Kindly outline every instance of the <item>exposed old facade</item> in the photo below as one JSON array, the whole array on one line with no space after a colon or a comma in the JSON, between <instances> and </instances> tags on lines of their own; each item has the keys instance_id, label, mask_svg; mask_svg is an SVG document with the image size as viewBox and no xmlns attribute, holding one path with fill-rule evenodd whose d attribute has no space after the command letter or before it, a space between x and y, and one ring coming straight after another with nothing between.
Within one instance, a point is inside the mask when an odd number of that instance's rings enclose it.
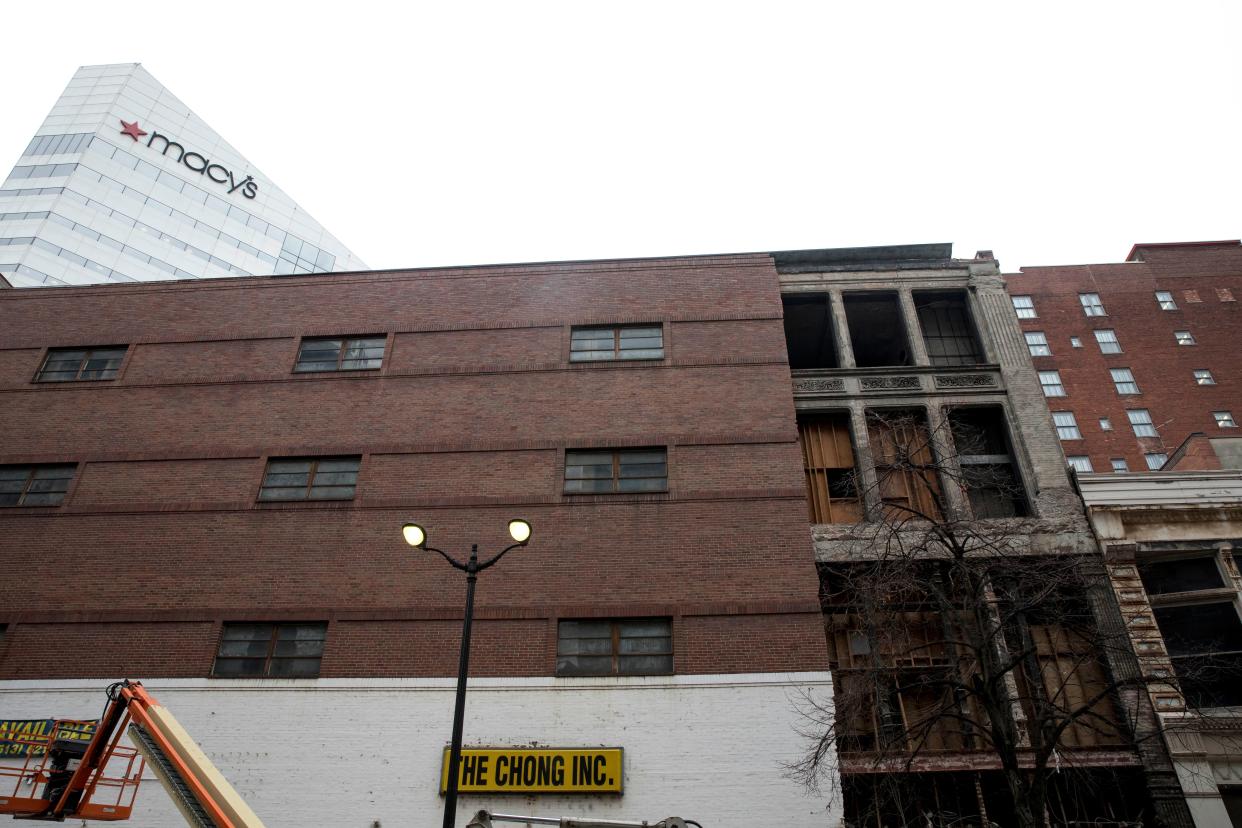
<instances>
[{"instance_id":1,"label":"exposed old facade","mask_svg":"<svg viewBox=\"0 0 1242 828\"><path fill-rule=\"evenodd\" d=\"M1091 522L1106 554L1108 571L1153 702L1160 715L1165 738L1197 827L1242 825L1242 642L1242 582L1234 552L1242 538L1242 476L1236 471L1164 472L1147 475L1100 474L1080 476L1079 480Z\"/></svg>"},{"instance_id":2,"label":"exposed old facade","mask_svg":"<svg viewBox=\"0 0 1242 828\"><path fill-rule=\"evenodd\" d=\"M840 757L846 820L850 825L1020 824L1006 785L1030 776L1025 770L1006 776L1004 755L1024 770L1045 759L1066 773L1050 772L1046 806L1052 824L1103 819L1189 824L1168 756L1150 744L1155 722L1119 626L1117 605L1105 591L1099 555L1048 421L1048 410L996 261L987 251L970 260L952 259L949 245L776 253L816 556L819 563L838 709L819 718ZM1040 591L1061 572L1082 573L1056 593ZM1040 730L1056 719L1059 729L1050 738ZM1011 733L997 735L1000 718ZM966 551L954 561L954 545Z\"/></svg>"}]
</instances>

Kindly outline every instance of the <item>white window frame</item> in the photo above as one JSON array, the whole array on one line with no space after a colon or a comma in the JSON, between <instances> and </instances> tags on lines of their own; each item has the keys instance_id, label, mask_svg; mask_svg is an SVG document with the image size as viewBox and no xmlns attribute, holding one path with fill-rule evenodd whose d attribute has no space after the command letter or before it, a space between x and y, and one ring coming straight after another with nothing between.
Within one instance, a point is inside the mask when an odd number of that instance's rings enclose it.
<instances>
[{"instance_id":1,"label":"white window frame","mask_svg":"<svg viewBox=\"0 0 1242 828\"><path fill-rule=\"evenodd\" d=\"M1033 319L1038 317L1034 304L1032 295L1015 295L1010 298L1018 319Z\"/></svg>"},{"instance_id":2,"label":"white window frame","mask_svg":"<svg viewBox=\"0 0 1242 828\"><path fill-rule=\"evenodd\" d=\"M1072 348L1083 348L1082 343L1080 338L1076 336L1070 336L1070 343Z\"/></svg>"},{"instance_id":3,"label":"white window frame","mask_svg":"<svg viewBox=\"0 0 1242 828\"><path fill-rule=\"evenodd\" d=\"M1155 471L1160 469L1167 461L1167 454L1163 452L1147 452L1144 456L1149 470Z\"/></svg>"},{"instance_id":4,"label":"white window frame","mask_svg":"<svg viewBox=\"0 0 1242 828\"><path fill-rule=\"evenodd\" d=\"M1188 330L1176 330L1174 333L1176 343L1180 346L1192 346L1197 344L1192 332Z\"/></svg>"},{"instance_id":5,"label":"white window frame","mask_svg":"<svg viewBox=\"0 0 1242 828\"><path fill-rule=\"evenodd\" d=\"M1125 458L1110 458L1110 464L1114 473L1128 473L1129 471L1128 464Z\"/></svg>"},{"instance_id":6,"label":"white window frame","mask_svg":"<svg viewBox=\"0 0 1242 828\"><path fill-rule=\"evenodd\" d=\"M1099 426L1102 431L1111 431L1112 429L1111 419L1108 417L1100 417L1099 420Z\"/></svg>"},{"instance_id":7,"label":"white window frame","mask_svg":"<svg viewBox=\"0 0 1242 828\"><path fill-rule=\"evenodd\" d=\"M1079 293L1078 296L1085 315L1089 317L1096 317L1107 316L1101 299L1098 293Z\"/></svg>"},{"instance_id":8,"label":"white window frame","mask_svg":"<svg viewBox=\"0 0 1242 828\"><path fill-rule=\"evenodd\" d=\"M1131 369L1127 367L1110 369L1110 374L1116 390L1119 395L1129 396L1142 394ZM1119 379L1118 375L1124 372L1125 378ZM1128 390L1131 386L1134 390Z\"/></svg>"},{"instance_id":9,"label":"white window frame","mask_svg":"<svg viewBox=\"0 0 1242 828\"><path fill-rule=\"evenodd\" d=\"M1136 437L1157 437L1159 436L1151 417L1149 410L1145 409L1129 409L1125 412Z\"/></svg>"},{"instance_id":10,"label":"white window frame","mask_svg":"<svg viewBox=\"0 0 1242 828\"><path fill-rule=\"evenodd\" d=\"M1193 374L1196 384L1201 386L1214 385L1216 384L1214 376L1210 370L1206 369L1194 369Z\"/></svg>"},{"instance_id":11,"label":"white window frame","mask_svg":"<svg viewBox=\"0 0 1242 828\"><path fill-rule=\"evenodd\" d=\"M1222 428L1237 428L1237 423L1230 411L1214 411L1213 414L1217 427Z\"/></svg>"},{"instance_id":12,"label":"white window frame","mask_svg":"<svg viewBox=\"0 0 1242 828\"><path fill-rule=\"evenodd\" d=\"M1052 352L1044 331L1030 331L1024 333L1030 356L1052 356Z\"/></svg>"},{"instance_id":13,"label":"white window frame","mask_svg":"<svg viewBox=\"0 0 1242 828\"><path fill-rule=\"evenodd\" d=\"M1075 440L1082 439L1082 435L1076 422L1075 416L1072 411L1054 411L1052 414L1054 425L1060 440Z\"/></svg>"},{"instance_id":14,"label":"white window frame","mask_svg":"<svg viewBox=\"0 0 1242 828\"><path fill-rule=\"evenodd\" d=\"M1040 384L1045 397L1063 397L1067 396L1062 380L1057 370L1051 371L1037 371ZM1046 381L1046 378L1052 378L1052 381Z\"/></svg>"},{"instance_id":15,"label":"white window frame","mask_svg":"<svg viewBox=\"0 0 1242 828\"><path fill-rule=\"evenodd\" d=\"M1089 456L1083 455L1071 455L1066 457L1068 466L1081 473L1093 473L1093 468Z\"/></svg>"},{"instance_id":16,"label":"white window frame","mask_svg":"<svg viewBox=\"0 0 1242 828\"><path fill-rule=\"evenodd\" d=\"M1101 353L1104 354L1118 354L1123 352L1114 329L1095 329L1093 333Z\"/></svg>"},{"instance_id":17,"label":"white window frame","mask_svg":"<svg viewBox=\"0 0 1242 828\"><path fill-rule=\"evenodd\" d=\"M1178 309L1176 302L1171 291L1155 291L1155 297L1159 306L1162 311L1174 311Z\"/></svg>"}]
</instances>

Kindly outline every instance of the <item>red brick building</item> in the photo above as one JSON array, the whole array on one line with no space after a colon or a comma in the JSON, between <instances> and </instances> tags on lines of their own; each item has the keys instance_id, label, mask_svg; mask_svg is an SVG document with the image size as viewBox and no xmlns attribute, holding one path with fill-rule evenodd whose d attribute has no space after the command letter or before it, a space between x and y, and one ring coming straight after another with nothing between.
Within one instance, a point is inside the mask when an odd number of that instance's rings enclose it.
<instances>
[{"instance_id":1,"label":"red brick building","mask_svg":"<svg viewBox=\"0 0 1242 828\"><path fill-rule=\"evenodd\" d=\"M1236 467L1242 457L1237 425L1242 413L1242 377L1238 368L1238 338L1242 330L1242 244L1235 241L1135 245L1124 263L1027 267L1005 279L1068 461L1081 471L1144 471L1162 466L1204 468ZM1212 450L1195 449L1192 435L1202 435Z\"/></svg>"},{"instance_id":2,"label":"red brick building","mask_svg":"<svg viewBox=\"0 0 1242 828\"><path fill-rule=\"evenodd\" d=\"M793 696L830 691L776 268L767 254L20 290L0 293L0 503L0 537L5 573L0 589L0 719L97 716L107 680L141 677L171 707L269 825L433 823L442 748L448 737L465 580L435 555L405 546L400 526L418 519L435 545L462 555L476 541L484 554L506 544L509 517L529 519L534 540L480 577L466 731L468 745L619 746L625 748L624 795L464 798L459 816L475 808L656 820L674 813L710 824L823 825L833 818L828 801L806 797L780 769L799 752ZM152 785L135 825L173 825L172 807Z\"/></svg>"}]
</instances>

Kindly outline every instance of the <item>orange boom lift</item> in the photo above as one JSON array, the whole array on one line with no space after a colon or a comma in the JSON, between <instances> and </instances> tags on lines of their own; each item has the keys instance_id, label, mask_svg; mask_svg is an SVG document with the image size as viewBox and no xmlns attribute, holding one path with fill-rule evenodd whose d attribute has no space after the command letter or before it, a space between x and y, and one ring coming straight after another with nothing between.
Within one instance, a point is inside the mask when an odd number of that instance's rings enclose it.
<instances>
[{"instance_id":1,"label":"orange boom lift","mask_svg":"<svg viewBox=\"0 0 1242 828\"><path fill-rule=\"evenodd\" d=\"M189 825L199 828L264 828L261 822L170 713L143 688L140 682L126 680L109 686L107 708L91 735L89 722L57 719L46 737L11 739L27 748L24 766L0 766L0 814L11 814L18 819L61 821L68 819L115 821L129 819L145 765L150 765ZM136 748L119 744L126 727Z\"/></svg>"}]
</instances>

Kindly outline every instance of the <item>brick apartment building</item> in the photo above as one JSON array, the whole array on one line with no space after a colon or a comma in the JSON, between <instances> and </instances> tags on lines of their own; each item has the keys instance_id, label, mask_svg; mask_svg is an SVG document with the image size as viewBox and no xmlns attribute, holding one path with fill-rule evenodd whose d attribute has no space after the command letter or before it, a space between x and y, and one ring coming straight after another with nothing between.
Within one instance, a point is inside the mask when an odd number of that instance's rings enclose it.
<instances>
[{"instance_id":1,"label":"brick apartment building","mask_svg":"<svg viewBox=\"0 0 1242 828\"><path fill-rule=\"evenodd\" d=\"M1236 241L1135 245L1124 263L1027 267L1004 277L1069 463L1081 472L1138 472L1162 468L1234 469L1242 466L1242 440L1238 439L1238 417L1242 416L1242 378L1238 372L1238 335L1242 327L1242 244Z\"/></svg>"},{"instance_id":2,"label":"brick apartment building","mask_svg":"<svg viewBox=\"0 0 1242 828\"><path fill-rule=\"evenodd\" d=\"M793 699L809 694L831 698L776 269L768 254L11 290L0 291L0 542L6 571L0 590L0 719L98 716L106 682L127 676L147 681L269 826L436 824L441 758L449 733L465 580L437 556L404 545L400 526L413 519L427 527L432 545L463 555L477 541L483 553L503 547L510 517L530 520L534 539L480 577L465 733L467 747L623 747L622 793L462 796L459 818L480 807L520 813L656 820L675 814L712 826L836 824L839 808L823 796L807 796L783 771L800 750ZM134 825L166 828L180 819L153 783L141 792Z\"/></svg>"}]
</instances>

